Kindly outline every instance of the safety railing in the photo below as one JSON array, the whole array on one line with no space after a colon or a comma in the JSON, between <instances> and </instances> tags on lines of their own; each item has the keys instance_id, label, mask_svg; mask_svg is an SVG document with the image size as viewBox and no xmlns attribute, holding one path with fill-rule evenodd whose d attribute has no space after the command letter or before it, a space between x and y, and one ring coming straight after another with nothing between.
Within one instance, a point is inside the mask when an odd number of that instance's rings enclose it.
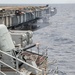
<instances>
[{"instance_id":1,"label":"safety railing","mask_svg":"<svg viewBox=\"0 0 75 75\"><path fill-rule=\"evenodd\" d=\"M42 70L38 68L36 68L36 67L29 64L25 62L20 59L13 56L5 52L0 50L1 53L6 55L16 60L17 61L21 62L26 65L32 68L33 69L37 70L38 72L42 73ZM12 67L4 62L0 60L0 64L1 63L7 66L13 70L20 74L20 71L17 70Z\"/></svg>"},{"instance_id":2,"label":"safety railing","mask_svg":"<svg viewBox=\"0 0 75 75\"><path fill-rule=\"evenodd\" d=\"M18 73L21 74L20 72L9 65L4 62L0 60L0 64L1 63L5 65ZM2 73L3 73L3 72L2 71ZM5 74L4 73L4 75L5 75Z\"/></svg>"},{"instance_id":3,"label":"safety railing","mask_svg":"<svg viewBox=\"0 0 75 75\"><path fill-rule=\"evenodd\" d=\"M0 70L0 73L4 75L7 75L5 73Z\"/></svg>"}]
</instances>

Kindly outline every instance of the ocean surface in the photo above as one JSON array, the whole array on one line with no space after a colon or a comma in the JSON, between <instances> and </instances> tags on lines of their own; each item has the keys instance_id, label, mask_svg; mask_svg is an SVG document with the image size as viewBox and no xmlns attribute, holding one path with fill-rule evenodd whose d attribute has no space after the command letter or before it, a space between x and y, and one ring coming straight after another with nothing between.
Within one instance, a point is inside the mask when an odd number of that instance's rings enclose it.
<instances>
[{"instance_id":1,"label":"ocean surface","mask_svg":"<svg viewBox=\"0 0 75 75\"><path fill-rule=\"evenodd\" d=\"M50 5L57 8L57 14L49 18L49 20L46 20L49 22L43 22L43 20L41 20L36 24L43 25L47 25L47 26L38 30L34 32L34 38L33 36L34 42L36 42L40 43L40 53L43 49L44 52L47 48L48 52L48 60L49 64L48 67L49 69L54 68L54 69L58 67L58 70L62 72L62 74L60 75L75 75L75 4L59 4L55 5Z\"/></svg>"}]
</instances>

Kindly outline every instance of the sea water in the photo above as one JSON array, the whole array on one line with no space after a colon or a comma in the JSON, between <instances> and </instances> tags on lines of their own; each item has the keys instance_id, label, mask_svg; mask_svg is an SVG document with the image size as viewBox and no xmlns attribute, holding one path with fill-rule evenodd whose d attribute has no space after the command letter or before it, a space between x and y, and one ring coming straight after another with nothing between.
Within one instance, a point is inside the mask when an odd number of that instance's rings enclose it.
<instances>
[{"instance_id":1,"label":"sea water","mask_svg":"<svg viewBox=\"0 0 75 75\"><path fill-rule=\"evenodd\" d=\"M48 66L51 70L51 68L55 68L58 67L58 70L62 72L62 75L75 75L75 4L58 4L54 5L50 5L56 7L57 9L57 14L49 18L48 22L47 23L43 21L41 21L37 24L42 25L47 25L47 26L34 32L34 38L33 36L34 42L39 42L40 44L40 46L41 50L39 51L43 50L48 49L48 59L49 63L54 62L53 64L49 64Z\"/></svg>"}]
</instances>

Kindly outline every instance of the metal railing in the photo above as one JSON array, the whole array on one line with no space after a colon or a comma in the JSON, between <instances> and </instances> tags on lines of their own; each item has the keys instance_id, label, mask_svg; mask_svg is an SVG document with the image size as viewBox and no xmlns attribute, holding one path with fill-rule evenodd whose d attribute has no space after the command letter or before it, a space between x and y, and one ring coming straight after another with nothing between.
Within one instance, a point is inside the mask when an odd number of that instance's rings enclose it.
<instances>
[{"instance_id":1,"label":"metal railing","mask_svg":"<svg viewBox=\"0 0 75 75\"><path fill-rule=\"evenodd\" d=\"M17 70L12 67L4 62L0 60L0 64L1 63L5 65L18 73L21 74L20 71Z\"/></svg>"},{"instance_id":2,"label":"metal railing","mask_svg":"<svg viewBox=\"0 0 75 75\"><path fill-rule=\"evenodd\" d=\"M0 70L0 73L4 75L7 75L5 73Z\"/></svg>"},{"instance_id":3,"label":"metal railing","mask_svg":"<svg viewBox=\"0 0 75 75\"><path fill-rule=\"evenodd\" d=\"M36 67L29 64L25 62L20 59L13 56L5 52L0 50L1 53L6 55L20 62L21 62L26 65L40 72L41 74L42 72L42 70L38 68L36 68ZM9 67L15 71L20 74L20 71L17 70L12 67L4 62L0 60L0 64L1 63Z\"/></svg>"}]
</instances>

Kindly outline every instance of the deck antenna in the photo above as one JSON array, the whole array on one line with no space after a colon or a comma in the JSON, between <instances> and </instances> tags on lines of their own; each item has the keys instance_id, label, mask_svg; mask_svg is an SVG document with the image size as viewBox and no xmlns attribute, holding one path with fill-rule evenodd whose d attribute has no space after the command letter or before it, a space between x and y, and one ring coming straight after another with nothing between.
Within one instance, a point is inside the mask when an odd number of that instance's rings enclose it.
<instances>
[{"instance_id":1,"label":"deck antenna","mask_svg":"<svg viewBox=\"0 0 75 75\"><path fill-rule=\"evenodd\" d=\"M38 64L39 62L39 45L41 44L37 43L36 42L36 46L38 51Z\"/></svg>"},{"instance_id":2,"label":"deck antenna","mask_svg":"<svg viewBox=\"0 0 75 75\"><path fill-rule=\"evenodd\" d=\"M48 64L47 61L49 60L46 59L46 65L45 70L47 73L47 68ZM46 48L46 58L49 58L48 57L48 52L47 54L48 50Z\"/></svg>"}]
</instances>

